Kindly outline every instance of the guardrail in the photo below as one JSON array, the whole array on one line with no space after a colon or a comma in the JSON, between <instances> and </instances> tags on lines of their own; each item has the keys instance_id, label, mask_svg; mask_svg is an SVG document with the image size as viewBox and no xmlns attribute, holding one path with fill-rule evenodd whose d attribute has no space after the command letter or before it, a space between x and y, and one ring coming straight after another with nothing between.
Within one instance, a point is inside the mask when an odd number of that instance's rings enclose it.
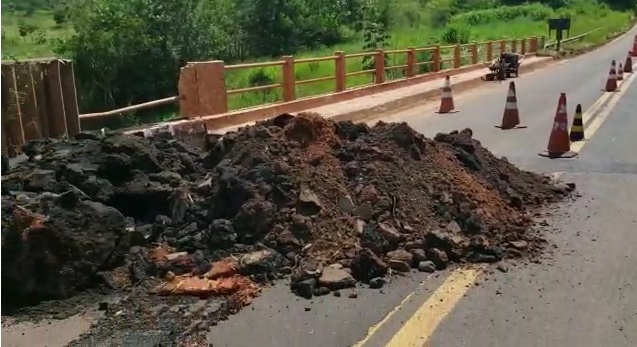
<instances>
[{"instance_id":1,"label":"guardrail","mask_svg":"<svg viewBox=\"0 0 637 347\"><path fill-rule=\"evenodd\" d=\"M563 44L575 41L582 39L587 36L604 28L601 27L599 28L595 29L588 32L571 37L561 40L560 44ZM553 46L557 46L558 41L553 41L547 43L543 45L543 49L545 50Z\"/></svg>"},{"instance_id":2,"label":"guardrail","mask_svg":"<svg viewBox=\"0 0 637 347\"><path fill-rule=\"evenodd\" d=\"M275 103L286 103L299 100L298 89L303 86L315 83L333 82L333 89L320 95L327 95L382 84L389 81L413 78L420 75L458 68L492 60L497 52L511 51L523 54L537 52L539 37L532 37L519 39L479 42L464 44L393 50L379 50L349 54L338 50L331 56L297 59L292 56L285 56L276 61L225 65L223 61L195 62L189 63L181 70L178 88L180 95L156 101L106 112L80 115L80 119L87 122L116 116L126 113L179 101L180 119L184 119L216 115L234 111L229 106L228 99L247 93L262 92L278 90L280 95ZM273 83L262 85L231 89L227 88L225 81L228 74L238 70L273 68L279 69L279 78ZM329 62L333 65L334 75L301 80L296 78L296 67L302 64L313 64ZM348 60L365 58L370 57L372 68L358 71L347 71ZM348 80L366 75L370 77L367 83L349 86ZM424 61L418 61L418 56L425 52L431 59ZM385 64L387 60L399 60L397 65ZM302 98L313 97L318 95L306 95ZM265 105L255 105L260 108Z\"/></svg>"}]
</instances>

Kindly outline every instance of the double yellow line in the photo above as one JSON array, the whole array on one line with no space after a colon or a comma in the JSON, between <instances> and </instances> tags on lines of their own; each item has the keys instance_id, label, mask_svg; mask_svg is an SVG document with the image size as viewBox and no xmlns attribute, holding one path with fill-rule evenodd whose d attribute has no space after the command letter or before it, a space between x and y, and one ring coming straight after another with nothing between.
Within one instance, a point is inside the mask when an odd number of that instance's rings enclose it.
<instances>
[{"instance_id":1,"label":"double yellow line","mask_svg":"<svg viewBox=\"0 0 637 347\"><path fill-rule=\"evenodd\" d=\"M584 146L591 138L609 116L611 112L629 88L632 83L637 79L637 63L633 67L634 72L629 75L628 78L620 82L618 86L618 91L605 93L583 114L584 124L584 132L587 140L575 142L571 144L571 151L579 153Z\"/></svg>"}]
</instances>

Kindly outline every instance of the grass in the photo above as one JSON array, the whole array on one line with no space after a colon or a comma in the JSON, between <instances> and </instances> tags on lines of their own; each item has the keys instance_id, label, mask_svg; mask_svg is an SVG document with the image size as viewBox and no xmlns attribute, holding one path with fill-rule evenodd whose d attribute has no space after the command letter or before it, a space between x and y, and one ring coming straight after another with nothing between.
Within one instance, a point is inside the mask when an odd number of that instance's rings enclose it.
<instances>
[{"instance_id":1,"label":"grass","mask_svg":"<svg viewBox=\"0 0 637 347\"><path fill-rule=\"evenodd\" d=\"M59 25L54 21L52 12L42 10L34 12L31 16L25 16L24 13L8 12L3 13L1 21L2 23L2 60L30 58L46 58L56 56L53 52L56 41L72 34L72 29L68 23ZM20 27L26 28L33 31L24 37L20 36Z\"/></svg>"},{"instance_id":2,"label":"grass","mask_svg":"<svg viewBox=\"0 0 637 347\"><path fill-rule=\"evenodd\" d=\"M39 11L26 18L22 13L13 13L2 15L2 53L3 59L46 57L52 56L56 40L72 34L72 28L68 25L56 25L51 12ZM571 37L600 27L603 28L572 45L594 45L604 42L611 34L627 29L633 16L628 12L618 12L592 5L585 8L567 10L572 14ZM465 26L469 32L469 40L478 42L490 40L515 39L526 37L547 35L547 22L522 16L509 20L493 21L483 24ZM393 29L385 50L405 49L409 47L426 47L440 43L445 28L433 28L423 20L411 21L411 27ZM226 73L226 85L228 90L238 89L258 85L281 83L281 69L276 67L233 70ZM228 95L228 105L230 110L252 107L281 100L280 87L272 90ZM297 81L334 76L334 61L329 61L308 63L300 63L295 65L295 77ZM334 55L335 50L347 53L361 52L364 41L354 38L350 42L323 49L297 53L295 59ZM297 98L334 92L335 85L333 80L297 85L296 93ZM368 74L348 77L347 82L348 89L372 83L372 76ZM169 108L155 111L153 116L143 118L155 120L163 120L175 117L174 110ZM361 71L363 67L362 58L351 58L346 60L347 72ZM388 66L393 66L406 64L406 54L388 54ZM31 25L37 29L25 37L20 37L19 26ZM388 74L387 79L402 78L401 72L394 69L395 73ZM417 61L427 61L431 58L426 54L418 54ZM448 58L451 52L442 52ZM256 61L266 61L272 59L259 59Z\"/></svg>"},{"instance_id":3,"label":"grass","mask_svg":"<svg viewBox=\"0 0 637 347\"><path fill-rule=\"evenodd\" d=\"M633 15L629 12L601 11L585 15L579 15L572 19L570 35L574 36L598 28L602 28L573 45L595 45L603 42L614 33L628 29ZM471 27L471 41L480 42L490 40L513 39L535 36L547 36L547 24L543 21L534 21L523 16L512 21L495 22ZM395 30L385 50L404 49L410 47L426 47L437 43L444 30L422 27ZM249 87L252 83L251 79L256 73L268 76L268 84L281 82L281 68L270 67L268 68L255 68L229 71L226 75L227 90ZM280 90L276 89L271 91L249 92L228 96L228 107L232 110L274 102L281 100ZM334 63L330 61L295 65L295 77L297 81L330 76L334 76ZM360 52L363 41L355 41L327 49L305 52L295 55L296 59L333 55L335 50L350 53ZM297 98L328 93L334 91L335 86L333 80L297 86L296 91ZM361 76L348 77L347 82L348 87L362 86L373 82L370 74ZM363 64L360 57L347 59L347 72L362 71ZM405 64L406 56L391 55L388 62L390 66ZM399 78L403 75L394 75L387 78ZM418 61L429 60L429 57L422 57ZM546 37L547 42L555 38Z\"/></svg>"}]
</instances>

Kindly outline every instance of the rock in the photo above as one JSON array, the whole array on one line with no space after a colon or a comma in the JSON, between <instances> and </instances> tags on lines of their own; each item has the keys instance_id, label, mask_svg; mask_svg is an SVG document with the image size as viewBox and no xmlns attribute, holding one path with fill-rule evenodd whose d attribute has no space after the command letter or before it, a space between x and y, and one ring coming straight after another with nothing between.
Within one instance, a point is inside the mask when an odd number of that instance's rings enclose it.
<instances>
[{"instance_id":1,"label":"rock","mask_svg":"<svg viewBox=\"0 0 637 347\"><path fill-rule=\"evenodd\" d=\"M339 291L333 291L333 296L337 297L341 297L341 292Z\"/></svg>"},{"instance_id":2,"label":"rock","mask_svg":"<svg viewBox=\"0 0 637 347\"><path fill-rule=\"evenodd\" d=\"M386 254L387 258L390 259L401 261L411 264L413 260L413 255L409 252L405 250L401 249L391 251Z\"/></svg>"},{"instance_id":3,"label":"rock","mask_svg":"<svg viewBox=\"0 0 637 347\"><path fill-rule=\"evenodd\" d=\"M428 260L425 250L416 248L417 249L413 249L409 250L409 251L413 257L413 263L417 266L420 262Z\"/></svg>"},{"instance_id":4,"label":"rock","mask_svg":"<svg viewBox=\"0 0 637 347\"><path fill-rule=\"evenodd\" d=\"M348 298L353 299L358 298L358 293L356 292L351 292L348 296Z\"/></svg>"},{"instance_id":5,"label":"rock","mask_svg":"<svg viewBox=\"0 0 637 347\"><path fill-rule=\"evenodd\" d=\"M373 289L378 289L382 287L385 283L385 281L384 279L380 277L375 277L377 278L372 278L369 282L369 287Z\"/></svg>"},{"instance_id":6,"label":"rock","mask_svg":"<svg viewBox=\"0 0 637 347\"><path fill-rule=\"evenodd\" d=\"M418 270L422 272L432 273L435 272L436 268L436 265L431 261L422 261L418 263Z\"/></svg>"},{"instance_id":7,"label":"rock","mask_svg":"<svg viewBox=\"0 0 637 347\"><path fill-rule=\"evenodd\" d=\"M289 164L286 163L286 162L279 160L278 160L274 162L273 167L275 173L278 174L283 174L288 172L290 168Z\"/></svg>"},{"instance_id":8,"label":"rock","mask_svg":"<svg viewBox=\"0 0 637 347\"><path fill-rule=\"evenodd\" d=\"M356 215L363 220L368 221L373 218L373 211L370 203L368 202L364 202L357 207L355 211L355 215Z\"/></svg>"},{"instance_id":9,"label":"rock","mask_svg":"<svg viewBox=\"0 0 637 347\"><path fill-rule=\"evenodd\" d=\"M349 213L353 213L355 211L356 207L352 199L349 195L345 194L346 195L340 195L338 199L338 203L340 208L343 212Z\"/></svg>"},{"instance_id":10,"label":"rock","mask_svg":"<svg viewBox=\"0 0 637 347\"><path fill-rule=\"evenodd\" d=\"M320 200L318 196L313 191L306 187L302 187L298 198L299 204L299 212L305 215L313 215L318 213L322 209L322 205Z\"/></svg>"},{"instance_id":11,"label":"rock","mask_svg":"<svg viewBox=\"0 0 637 347\"><path fill-rule=\"evenodd\" d=\"M403 236L397 229L390 225L385 223L378 223L378 228L381 233L388 241L393 242L400 242L403 238Z\"/></svg>"},{"instance_id":12,"label":"rock","mask_svg":"<svg viewBox=\"0 0 637 347\"><path fill-rule=\"evenodd\" d=\"M325 287L319 287L315 289L314 294L316 296L323 296L328 294L332 291L329 288Z\"/></svg>"},{"instance_id":13,"label":"rock","mask_svg":"<svg viewBox=\"0 0 637 347\"><path fill-rule=\"evenodd\" d=\"M518 240L520 241L514 241L510 242L510 245L517 249L523 250L528 248L528 242L523 240Z\"/></svg>"},{"instance_id":14,"label":"rock","mask_svg":"<svg viewBox=\"0 0 637 347\"><path fill-rule=\"evenodd\" d=\"M456 221L452 221L446 226L446 230L451 233L457 234L461 234L462 232L462 230L460 226Z\"/></svg>"},{"instance_id":15,"label":"rock","mask_svg":"<svg viewBox=\"0 0 637 347\"><path fill-rule=\"evenodd\" d=\"M386 276L388 269L388 265L384 262L369 249L365 248L356 251L356 253L352 260L350 267L354 278L358 279L364 282L368 282L373 278Z\"/></svg>"},{"instance_id":16,"label":"rock","mask_svg":"<svg viewBox=\"0 0 637 347\"><path fill-rule=\"evenodd\" d=\"M249 274L267 272L271 272L284 266L288 263L287 259L277 252L269 249L265 249L247 254L240 258L239 262L240 272L244 274Z\"/></svg>"},{"instance_id":17,"label":"rock","mask_svg":"<svg viewBox=\"0 0 637 347\"><path fill-rule=\"evenodd\" d=\"M362 201L374 203L378 201L379 197L378 191L376 189L373 185L367 185L362 188L362 189L360 193L361 199Z\"/></svg>"},{"instance_id":18,"label":"rock","mask_svg":"<svg viewBox=\"0 0 637 347\"><path fill-rule=\"evenodd\" d=\"M437 248L431 248L427 250L427 257L435 264L437 269L441 270L446 268L449 261L447 254L442 250Z\"/></svg>"},{"instance_id":19,"label":"rock","mask_svg":"<svg viewBox=\"0 0 637 347\"><path fill-rule=\"evenodd\" d=\"M411 264L398 260L390 259L388 262L389 267L393 269L394 270L401 272L409 272L411 269Z\"/></svg>"},{"instance_id":20,"label":"rock","mask_svg":"<svg viewBox=\"0 0 637 347\"><path fill-rule=\"evenodd\" d=\"M346 271L342 269L338 269L333 267L326 267L319 278L318 282L320 286L326 287L332 290L337 290L346 288L354 286L356 284L356 280Z\"/></svg>"},{"instance_id":21,"label":"rock","mask_svg":"<svg viewBox=\"0 0 637 347\"><path fill-rule=\"evenodd\" d=\"M316 288L317 284L317 280L312 278L297 282L293 283L291 288L294 293L299 296L307 299L311 299Z\"/></svg>"},{"instance_id":22,"label":"rock","mask_svg":"<svg viewBox=\"0 0 637 347\"><path fill-rule=\"evenodd\" d=\"M171 261L175 260L181 257L186 257L188 256L188 252L174 252L176 253L172 253L168 254L165 256L166 260Z\"/></svg>"},{"instance_id":23,"label":"rock","mask_svg":"<svg viewBox=\"0 0 637 347\"><path fill-rule=\"evenodd\" d=\"M419 249L424 250L426 245L425 244L424 240L419 240L415 241L407 241L404 246L405 249L409 251L410 251L413 249Z\"/></svg>"},{"instance_id":24,"label":"rock","mask_svg":"<svg viewBox=\"0 0 637 347\"><path fill-rule=\"evenodd\" d=\"M313 278L317 279L321 274L323 269L320 263L316 261L309 259L301 259L299 265L294 268L291 277L292 282L299 282L306 279Z\"/></svg>"},{"instance_id":25,"label":"rock","mask_svg":"<svg viewBox=\"0 0 637 347\"><path fill-rule=\"evenodd\" d=\"M508 272L508 266L504 265L506 264L498 264L495 268L501 272L506 273Z\"/></svg>"},{"instance_id":26,"label":"rock","mask_svg":"<svg viewBox=\"0 0 637 347\"><path fill-rule=\"evenodd\" d=\"M355 231L356 235L361 235L363 232L365 228L366 224L363 220L358 219L355 223Z\"/></svg>"},{"instance_id":27,"label":"rock","mask_svg":"<svg viewBox=\"0 0 637 347\"><path fill-rule=\"evenodd\" d=\"M238 239L238 235L235 231L232 221L225 219L213 219L208 228L208 232L206 235L207 239L207 243L212 249L219 248L226 248L231 246L236 243Z\"/></svg>"}]
</instances>

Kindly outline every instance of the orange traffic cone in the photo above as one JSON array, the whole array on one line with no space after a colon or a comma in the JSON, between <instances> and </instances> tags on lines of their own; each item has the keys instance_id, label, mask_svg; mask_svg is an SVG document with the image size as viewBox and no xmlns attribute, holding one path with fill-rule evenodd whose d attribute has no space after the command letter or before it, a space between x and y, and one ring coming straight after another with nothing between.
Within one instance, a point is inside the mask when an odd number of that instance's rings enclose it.
<instances>
[{"instance_id":1,"label":"orange traffic cone","mask_svg":"<svg viewBox=\"0 0 637 347\"><path fill-rule=\"evenodd\" d=\"M632 73L633 71L632 64L633 66L632 60L631 53L629 52L626 59L624 66L624 73Z\"/></svg>"},{"instance_id":2,"label":"orange traffic cone","mask_svg":"<svg viewBox=\"0 0 637 347\"><path fill-rule=\"evenodd\" d=\"M526 126L520 126L519 111L517 105L517 101L516 90L514 82L512 81L509 86L504 112L501 125L496 127L504 130L526 128Z\"/></svg>"},{"instance_id":3,"label":"orange traffic cone","mask_svg":"<svg viewBox=\"0 0 637 347\"><path fill-rule=\"evenodd\" d=\"M450 77L445 75L445 79L443 87L441 91L441 102L439 111L437 113L443 114L448 113L452 113L459 112L455 109L450 82Z\"/></svg>"},{"instance_id":4,"label":"orange traffic cone","mask_svg":"<svg viewBox=\"0 0 637 347\"><path fill-rule=\"evenodd\" d=\"M617 82L616 67L616 63L614 59L611 64L611 66L605 88L604 90L608 92L612 92L617 90Z\"/></svg>"},{"instance_id":5,"label":"orange traffic cone","mask_svg":"<svg viewBox=\"0 0 637 347\"><path fill-rule=\"evenodd\" d=\"M622 63L619 63L617 71L617 81L622 81L623 79L623 68Z\"/></svg>"},{"instance_id":6,"label":"orange traffic cone","mask_svg":"<svg viewBox=\"0 0 637 347\"><path fill-rule=\"evenodd\" d=\"M561 93L559 100L557 109L547 148L547 150L538 154L541 156L551 158L571 158L576 157L577 153L570 151L570 140L568 130L568 121L566 103L566 93Z\"/></svg>"},{"instance_id":7,"label":"orange traffic cone","mask_svg":"<svg viewBox=\"0 0 637 347\"><path fill-rule=\"evenodd\" d=\"M635 35L634 40L633 47L631 55L634 57L637 57L637 35Z\"/></svg>"}]
</instances>

